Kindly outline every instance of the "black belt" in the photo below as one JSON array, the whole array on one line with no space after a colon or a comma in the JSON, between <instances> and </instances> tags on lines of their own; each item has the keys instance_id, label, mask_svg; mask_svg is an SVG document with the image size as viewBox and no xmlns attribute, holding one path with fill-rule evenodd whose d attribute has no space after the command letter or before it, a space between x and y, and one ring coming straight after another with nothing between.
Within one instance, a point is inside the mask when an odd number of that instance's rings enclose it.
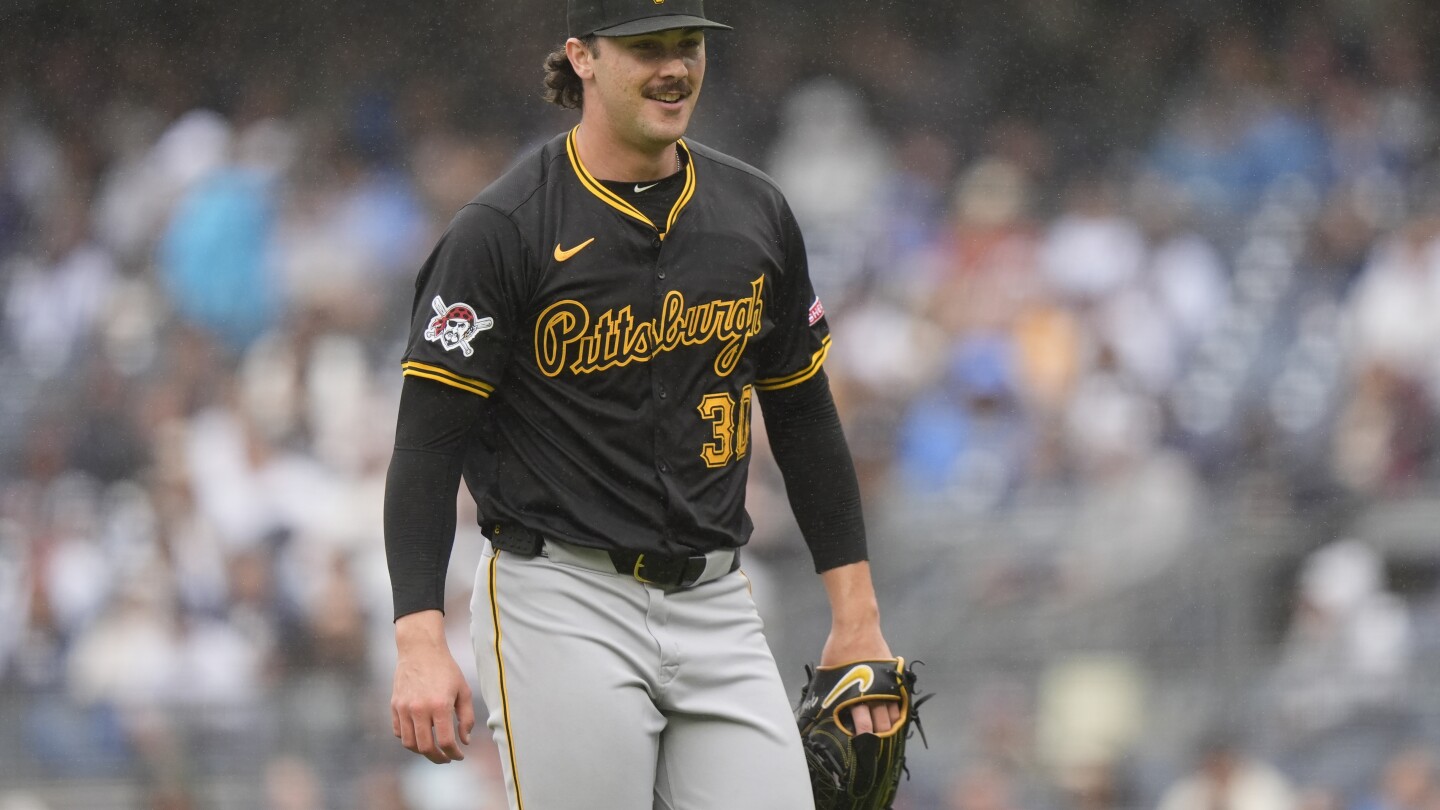
<instances>
[{"instance_id":1,"label":"black belt","mask_svg":"<svg viewBox=\"0 0 1440 810\"><path fill-rule=\"evenodd\" d=\"M600 559L600 555L608 555L609 565L617 573L632 577L641 582L662 587L683 588L699 583L717 555L730 554L731 558L725 570L718 573L714 571L704 581L714 579L720 573L728 573L740 568L739 549L725 549L706 555L668 555L663 553L591 549L557 541L548 541L569 551L573 561L585 563L574 558L576 552L593 552L582 560ZM547 542L542 535L522 526L511 524L490 523L485 527L492 546L497 549L529 557L539 555Z\"/></svg>"}]
</instances>

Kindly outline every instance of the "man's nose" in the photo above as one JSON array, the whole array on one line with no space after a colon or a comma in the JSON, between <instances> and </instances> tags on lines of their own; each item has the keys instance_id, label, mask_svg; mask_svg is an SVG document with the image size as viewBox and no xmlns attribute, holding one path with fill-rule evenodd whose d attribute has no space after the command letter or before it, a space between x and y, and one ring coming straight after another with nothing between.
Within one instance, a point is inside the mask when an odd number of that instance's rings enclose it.
<instances>
[{"instance_id":1,"label":"man's nose","mask_svg":"<svg viewBox=\"0 0 1440 810\"><path fill-rule=\"evenodd\" d=\"M667 56L662 65L661 64L660 75L669 78L682 78L688 76L689 70L684 58L680 53L676 52Z\"/></svg>"}]
</instances>

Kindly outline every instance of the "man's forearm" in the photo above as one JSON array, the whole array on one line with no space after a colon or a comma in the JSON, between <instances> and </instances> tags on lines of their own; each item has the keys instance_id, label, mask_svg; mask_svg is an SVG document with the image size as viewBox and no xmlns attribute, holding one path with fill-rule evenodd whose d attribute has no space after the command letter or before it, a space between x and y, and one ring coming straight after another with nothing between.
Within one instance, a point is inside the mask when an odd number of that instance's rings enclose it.
<instances>
[{"instance_id":1,"label":"man's forearm","mask_svg":"<svg viewBox=\"0 0 1440 810\"><path fill-rule=\"evenodd\" d=\"M427 610L443 611L445 579L456 528L456 502L464 456L472 430L484 413L481 399L464 391L422 379L407 376L402 392L394 452L387 473L384 508L385 549L391 580L396 618Z\"/></svg>"},{"instance_id":2,"label":"man's forearm","mask_svg":"<svg viewBox=\"0 0 1440 810\"><path fill-rule=\"evenodd\" d=\"M800 385L763 394L761 401L772 451L785 481L787 495L818 572L865 561L867 552L859 486L853 463L824 372Z\"/></svg>"},{"instance_id":3,"label":"man's forearm","mask_svg":"<svg viewBox=\"0 0 1440 810\"><path fill-rule=\"evenodd\" d=\"M425 451L397 449L394 453L387 475L384 511L385 547L393 594L395 619L420 611L444 609L445 576L452 548L457 519L455 502L460 480L460 461L458 457Z\"/></svg>"}]
</instances>

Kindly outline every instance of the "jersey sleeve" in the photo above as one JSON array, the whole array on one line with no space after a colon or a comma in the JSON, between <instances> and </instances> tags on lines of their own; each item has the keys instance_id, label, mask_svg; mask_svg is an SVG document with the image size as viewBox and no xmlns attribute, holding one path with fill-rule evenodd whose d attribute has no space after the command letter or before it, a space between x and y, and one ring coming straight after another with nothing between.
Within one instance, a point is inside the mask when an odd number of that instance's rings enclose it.
<instances>
[{"instance_id":1,"label":"jersey sleeve","mask_svg":"<svg viewBox=\"0 0 1440 810\"><path fill-rule=\"evenodd\" d=\"M782 474L791 508L813 559L817 573L868 559L865 527L858 478L825 372L821 371L807 381L779 391L762 391L759 398L764 412L769 442L777 465Z\"/></svg>"},{"instance_id":2,"label":"jersey sleeve","mask_svg":"<svg viewBox=\"0 0 1440 810\"><path fill-rule=\"evenodd\" d=\"M830 346L830 335L823 308L811 282L803 236L790 208L782 202L781 223L781 238L783 242L784 267L775 287L776 294L772 299L774 329L761 346L755 388L761 391L775 391L798 385L814 377L821 369Z\"/></svg>"},{"instance_id":3,"label":"jersey sleeve","mask_svg":"<svg viewBox=\"0 0 1440 810\"><path fill-rule=\"evenodd\" d=\"M500 382L509 354L507 349L519 324L529 259L525 243L511 218L488 206L473 203L462 208L438 242L419 272L406 352L402 362L403 375L428 379L486 398Z\"/></svg>"},{"instance_id":4,"label":"jersey sleeve","mask_svg":"<svg viewBox=\"0 0 1440 810\"><path fill-rule=\"evenodd\" d=\"M443 612L446 572L454 541L456 522L455 499L464 466L470 465L477 427L486 424L487 402L461 390L412 377L404 381L398 412L394 450L386 475L383 522L386 558L391 580L395 618L432 608Z\"/></svg>"}]
</instances>

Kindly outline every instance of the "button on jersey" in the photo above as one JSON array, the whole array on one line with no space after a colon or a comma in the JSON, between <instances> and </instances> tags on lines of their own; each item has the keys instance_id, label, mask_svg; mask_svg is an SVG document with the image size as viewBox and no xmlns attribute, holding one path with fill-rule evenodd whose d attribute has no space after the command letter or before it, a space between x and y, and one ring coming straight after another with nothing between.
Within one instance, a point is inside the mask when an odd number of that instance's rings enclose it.
<instances>
[{"instance_id":1,"label":"button on jersey","mask_svg":"<svg viewBox=\"0 0 1440 810\"><path fill-rule=\"evenodd\" d=\"M520 524L549 536L586 546L675 553L741 545L752 530L743 505L750 449L750 414L755 391L798 385L818 373L829 345L828 328L816 311L801 235L784 198L768 177L738 161L684 140L685 174L680 194L663 222L653 220L591 176L579 159L572 130L529 156L460 211L420 272L404 372L492 399L491 474L478 500L486 520Z\"/></svg>"}]
</instances>

